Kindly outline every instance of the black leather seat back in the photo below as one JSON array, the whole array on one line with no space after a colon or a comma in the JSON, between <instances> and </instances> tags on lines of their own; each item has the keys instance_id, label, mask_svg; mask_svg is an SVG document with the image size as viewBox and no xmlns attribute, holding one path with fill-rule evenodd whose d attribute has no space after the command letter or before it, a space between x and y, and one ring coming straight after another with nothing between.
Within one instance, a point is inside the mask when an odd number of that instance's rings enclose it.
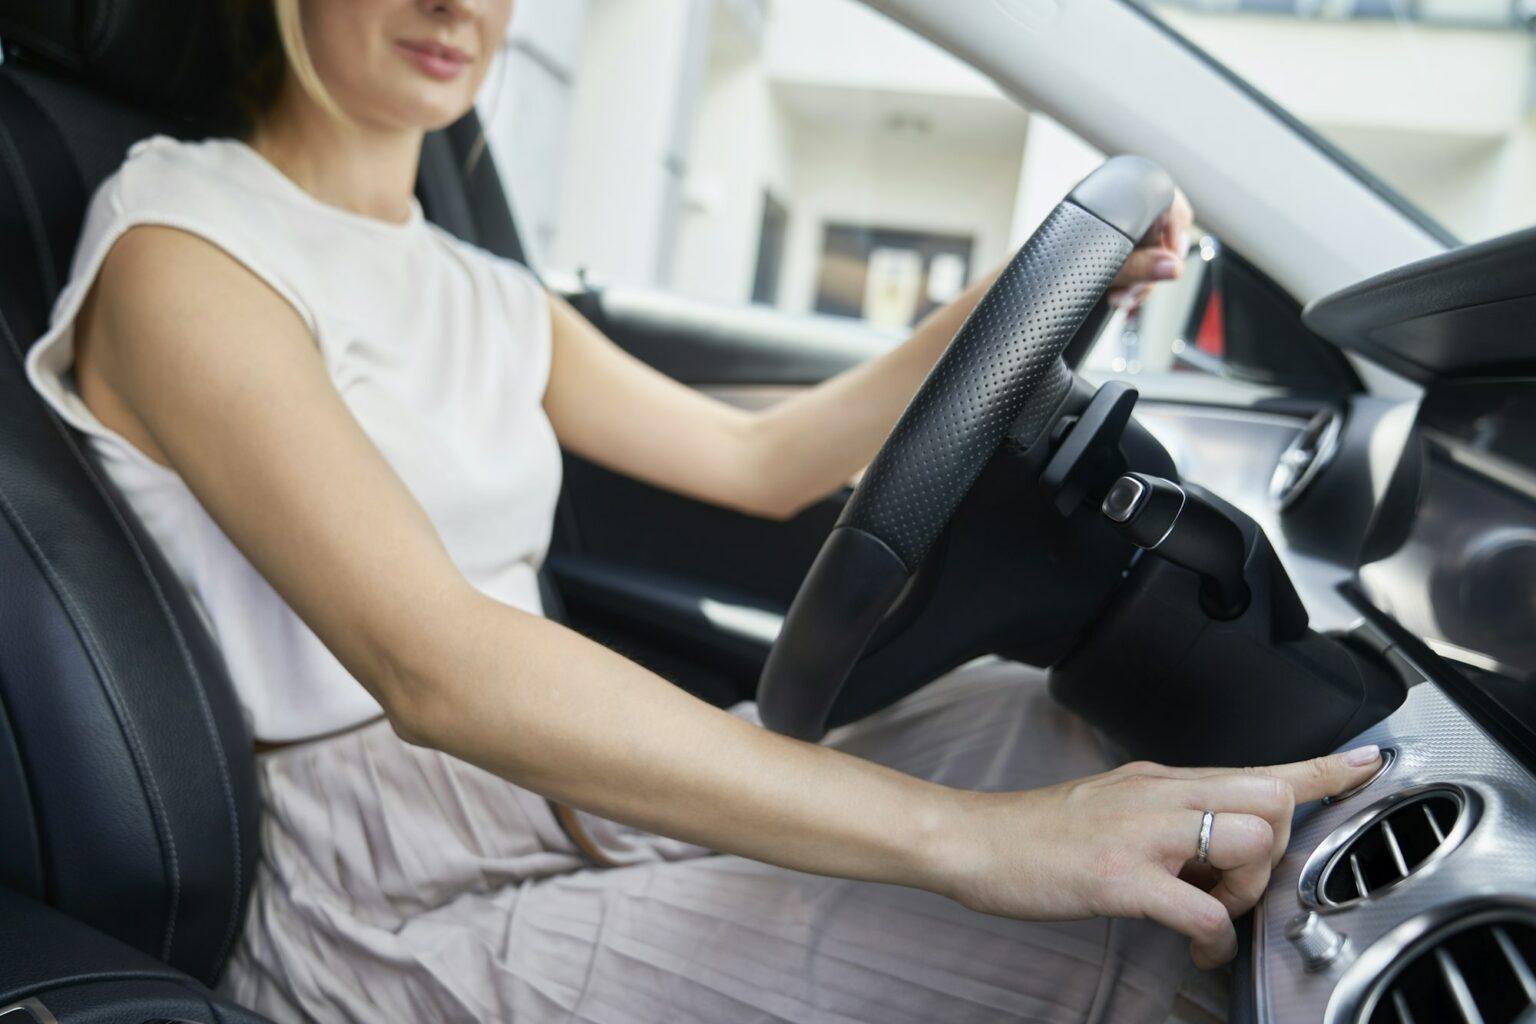
<instances>
[{"instance_id":1,"label":"black leather seat back","mask_svg":"<svg viewBox=\"0 0 1536 1024\"><path fill-rule=\"evenodd\" d=\"M44 331L69 267L88 198L136 140L156 132L195 138L216 131L209 101L222 73L205 14L216 0L8 0L0 14L5 60L0 66L0 884L47 903L211 985L220 975L243 918L257 853L258 811L250 741L219 652L157 549L83 442L34 392L23 374L23 354ZM464 238L511 258L521 258L513 223L488 152L466 178L462 167L479 131L474 114L426 139L419 192L426 214Z\"/></svg>"},{"instance_id":2,"label":"black leather seat back","mask_svg":"<svg viewBox=\"0 0 1536 1024\"><path fill-rule=\"evenodd\" d=\"M250 742L217 650L165 562L76 433L57 418L25 380L23 352L45 331L55 298L65 279L88 197L139 136L179 126L107 100L63 79L9 60L0 69L0 639L0 855L0 883L31 895L206 982L218 976L237 931L252 878L257 839L257 815Z\"/></svg>"}]
</instances>

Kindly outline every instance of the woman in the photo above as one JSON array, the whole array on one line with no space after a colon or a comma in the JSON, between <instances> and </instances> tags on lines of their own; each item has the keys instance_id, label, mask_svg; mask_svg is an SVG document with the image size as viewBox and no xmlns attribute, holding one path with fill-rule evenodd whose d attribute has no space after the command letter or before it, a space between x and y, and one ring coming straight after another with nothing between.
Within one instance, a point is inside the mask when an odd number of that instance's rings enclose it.
<instances>
[{"instance_id":1,"label":"woman","mask_svg":"<svg viewBox=\"0 0 1536 1024\"><path fill-rule=\"evenodd\" d=\"M1262 771L1191 771L1112 763L1086 727L1050 704L1036 675L1002 662L960 671L817 746L773 735L751 721L751 705L724 713L542 616L536 581L558 489L560 445L660 487L757 515L782 518L835 489L867 461L989 280L933 316L899 349L762 414L740 413L674 384L627 357L526 273L427 224L412 194L422 136L467 111L510 17L510 0L253 1L274 43L251 59L254 126L245 139L143 140L94 196L70 281L26 364L33 386L80 430L164 551L218 640L256 737L264 820L257 886L223 986L232 997L280 1021L486 1020L701 1021L1164 1020L1173 1001L1185 937L1197 966L1216 966L1234 955L1233 917L1254 905L1285 842L1294 805L1362 781L1377 757L1373 749ZM1120 295L1176 273L1190 214L1182 201L1115 283ZM1191 865L1209 823L1208 866Z\"/></svg>"}]
</instances>

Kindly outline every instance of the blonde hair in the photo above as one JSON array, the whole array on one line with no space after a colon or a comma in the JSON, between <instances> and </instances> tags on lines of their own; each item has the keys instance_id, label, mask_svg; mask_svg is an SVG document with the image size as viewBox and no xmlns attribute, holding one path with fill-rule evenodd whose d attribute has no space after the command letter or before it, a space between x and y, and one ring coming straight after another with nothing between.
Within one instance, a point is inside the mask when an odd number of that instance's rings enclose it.
<instances>
[{"instance_id":1,"label":"blonde hair","mask_svg":"<svg viewBox=\"0 0 1536 1024\"><path fill-rule=\"evenodd\" d=\"M301 86L313 101L335 119L345 121L349 119L324 84L313 63L304 37L300 0L272 0L278 33L284 56Z\"/></svg>"}]
</instances>

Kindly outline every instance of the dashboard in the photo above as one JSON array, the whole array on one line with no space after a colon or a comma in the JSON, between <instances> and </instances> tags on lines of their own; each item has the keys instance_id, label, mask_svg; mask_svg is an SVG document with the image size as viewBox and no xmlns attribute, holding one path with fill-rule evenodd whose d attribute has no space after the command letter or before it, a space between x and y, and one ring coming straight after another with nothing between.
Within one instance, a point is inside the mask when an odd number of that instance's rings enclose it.
<instances>
[{"instance_id":1,"label":"dashboard","mask_svg":"<svg viewBox=\"0 0 1536 1024\"><path fill-rule=\"evenodd\" d=\"M1420 677L1401 709L1359 738L1391 752L1390 762L1377 778L1352 796L1305 810L1295 825L1290 852L1278 867L1251 926L1254 1020L1338 1024L1443 1024L1466 1021L1515 1021L1536 999L1528 984L1536 967L1536 788L1527 769L1420 668L1403 659Z\"/></svg>"},{"instance_id":2,"label":"dashboard","mask_svg":"<svg viewBox=\"0 0 1536 1024\"><path fill-rule=\"evenodd\" d=\"M1536 1020L1536 750L1536 452L1536 379L1460 382L1432 387L1365 535L1358 570L1338 591L1360 614L1351 634L1392 663L1410 688L1403 706L1350 744L1375 742L1387 752L1382 773L1353 795L1302 809L1287 853L1252 924L1252 1020L1336 1024L1494 1024Z\"/></svg>"},{"instance_id":3,"label":"dashboard","mask_svg":"<svg viewBox=\"0 0 1536 1024\"><path fill-rule=\"evenodd\" d=\"M1416 442L1406 452L1368 538L1359 575L1361 587L1373 604L1447 655L1517 679L1536 680L1536 379L1469 382L1440 387L1427 394L1420 410Z\"/></svg>"},{"instance_id":4,"label":"dashboard","mask_svg":"<svg viewBox=\"0 0 1536 1024\"><path fill-rule=\"evenodd\" d=\"M1271 494L1272 474L1299 438L1297 417L1147 403L1136 414L1170 448L1187 477L1209 480L1269 532L1318 629L1346 634L1391 664L1408 688L1406 702L1393 714L1349 743L1379 743L1388 753L1384 770L1356 794L1300 809L1289 849L1251 923L1250 946L1239 959L1231 1020L1349 1024L1486 1024L1536 1021L1536 751L1536 571L1526 565L1528 538L1536 539L1536 381L1535 377L1433 385L1415 409L1358 395L1340 411L1345 446L1299 500L1282 510ZM1348 541L1327 551L1307 517ZM1365 513L1347 510L1351 490L1373 496Z\"/></svg>"},{"instance_id":5,"label":"dashboard","mask_svg":"<svg viewBox=\"0 0 1536 1024\"><path fill-rule=\"evenodd\" d=\"M1351 795L1299 809L1290 846L1252 920L1251 948L1240 958L1232 1021L1322 1022L1328 1024L1522 1024L1536 1021L1536 521L1536 347L1528 328L1536 308L1536 283L1528 269L1536 252L1536 232L1525 232L1411 265L1322 300L1306 311L1309 327L1420 382L1426 390L1400 458L1371 482L1375 500L1352 567L1336 589L1358 616L1349 634L1392 663L1408 686L1405 704L1349 744L1377 742L1388 755L1378 776Z\"/></svg>"}]
</instances>

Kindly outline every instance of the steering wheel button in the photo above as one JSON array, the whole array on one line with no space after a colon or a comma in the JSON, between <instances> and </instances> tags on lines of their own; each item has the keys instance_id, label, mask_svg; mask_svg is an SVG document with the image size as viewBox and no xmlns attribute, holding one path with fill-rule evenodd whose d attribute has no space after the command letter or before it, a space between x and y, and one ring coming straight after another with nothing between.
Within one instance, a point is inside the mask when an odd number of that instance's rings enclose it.
<instances>
[{"instance_id":1,"label":"steering wheel button","mask_svg":"<svg viewBox=\"0 0 1536 1024\"><path fill-rule=\"evenodd\" d=\"M1121 523L1128 522L1136 514L1147 492L1147 487L1143 482L1132 476L1122 476L1111 488L1102 505L1102 513L1114 522Z\"/></svg>"}]
</instances>

